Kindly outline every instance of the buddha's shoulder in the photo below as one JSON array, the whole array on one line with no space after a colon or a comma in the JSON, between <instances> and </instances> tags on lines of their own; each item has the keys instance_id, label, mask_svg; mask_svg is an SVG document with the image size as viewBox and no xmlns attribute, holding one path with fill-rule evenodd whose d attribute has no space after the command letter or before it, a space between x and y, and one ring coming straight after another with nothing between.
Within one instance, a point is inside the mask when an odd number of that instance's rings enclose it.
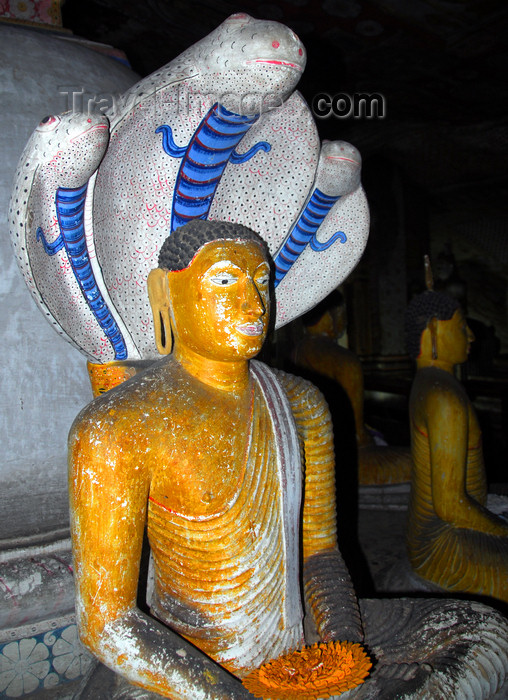
<instances>
[{"instance_id":1,"label":"buddha's shoulder","mask_svg":"<svg viewBox=\"0 0 508 700\"><path fill-rule=\"evenodd\" d=\"M310 380L277 368L272 368L257 361L257 366L261 366L267 372L271 375L284 391L291 403L303 400L308 402L320 399L322 395L320 391Z\"/></svg>"},{"instance_id":2,"label":"buddha's shoulder","mask_svg":"<svg viewBox=\"0 0 508 700\"><path fill-rule=\"evenodd\" d=\"M77 416L73 425L73 431L116 425L123 423L135 424L141 418L145 419L149 415L156 416L162 405L169 407L176 404L175 397L180 393L183 380L180 366L170 358L155 363L151 366L118 386L92 400Z\"/></svg>"},{"instance_id":3,"label":"buddha's shoulder","mask_svg":"<svg viewBox=\"0 0 508 700\"><path fill-rule=\"evenodd\" d=\"M463 405L468 402L467 394L463 386L457 378L452 374L446 371L433 367L429 367L418 370L413 383L412 394L413 398L423 399L428 402L437 401L457 402Z\"/></svg>"}]
</instances>

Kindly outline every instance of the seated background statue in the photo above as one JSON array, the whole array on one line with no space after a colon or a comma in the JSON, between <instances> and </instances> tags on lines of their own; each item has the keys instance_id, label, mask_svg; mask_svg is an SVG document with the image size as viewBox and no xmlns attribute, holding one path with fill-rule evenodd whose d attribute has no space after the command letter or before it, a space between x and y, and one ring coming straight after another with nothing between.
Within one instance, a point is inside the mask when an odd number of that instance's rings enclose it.
<instances>
[{"instance_id":1,"label":"seated background statue","mask_svg":"<svg viewBox=\"0 0 508 700\"><path fill-rule=\"evenodd\" d=\"M349 406L353 414L357 448L356 455L358 467L358 484L363 485L382 485L406 482L410 481L411 457L409 448L377 444L364 422L364 384L363 369L359 358L350 350L338 344L337 340L344 327L345 306L340 293L336 291L303 317L304 333L297 341L293 353L293 361L298 369L309 370L313 373L309 378L320 387L331 406L337 405L337 415L332 407L332 414L336 431L347 419L345 412L348 408L342 401L342 406L330 396L343 389L346 395ZM331 387L327 379L333 379Z\"/></svg>"},{"instance_id":2,"label":"seated background statue","mask_svg":"<svg viewBox=\"0 0 508 700\"><path fill-rule=\"evenodd\" d=\"M403 689L407 698L458 697L469 682L473 698L492 698L508 677L508 622L486 606L458 602L393 600L357 602L346 567L337 548L334 491L335 474L331 422L325 402L312 384L252 360L263 344L269 324L269 264L263 242L243 226L196 220L172 234L160 252L160 267L151 272L148 284L158 346L165 355L173 349L167 358L93 401L77 418L70 435L70 489L79 629L83 641L105 665L146 691L125 690L116 676L116 690L101 686L107 697L149 697L237 699L252 697L239 680L266 661L316 640L364 641L378 664L372 676L348 696L357 699L392 697ZM155 579L149 616L137 606L139 566L145 524L153 554ZM301 540L303 572L299 574Z\"/></svg>"},{"instance_id":3,"label":"seated background statue","mask_svg":"<svg viewBox=\"0 0 508 700\"><path fill-rule=\"evenodd\" d=\"M418 575L446 590L480 594L508 602L508 522L487 509L487 483L483 459L480 427L473 407L462 385L454 376L456 366L466 361L470 344L474 339L457 301L447 295L429 290L413 299L407 310L406 329L408 352L416 361L417 370L410 397L410 417L413 460L414 464L408 520L407 543L411 566Z\"/></svg>"}]
</instances>

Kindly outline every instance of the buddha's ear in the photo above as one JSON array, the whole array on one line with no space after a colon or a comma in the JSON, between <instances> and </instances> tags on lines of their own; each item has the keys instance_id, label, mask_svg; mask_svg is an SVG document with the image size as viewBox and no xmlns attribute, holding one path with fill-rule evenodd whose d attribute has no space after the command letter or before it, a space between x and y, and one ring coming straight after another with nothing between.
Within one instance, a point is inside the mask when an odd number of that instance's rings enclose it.
<instances>
[{"instance_id":1,"label":"buddha's ear","mask_svg":"<svg viewBox=\"0 0 508 700\"><path fill-rule=\"evenodd\" d=\"M431 342L432 359L434 360L438 359L437 343L438 325L438 321L437 317L432 317L428 323L428 327L430 332Z\"/></svg>"},{"instance_id":2,"label":"buddha's ear","mask_svg":"<svg viewBox=\"0 0 508 700\"><path fill-rule=\"evenodd\" d=\"M169 292L169 288L167 276L167 272L160 268L155 268L149 274L147 281L148 294L154 322L155 339L158 352L163 355L170 354L172 349L172 333L170 315Z\"/></svg>"}]
</instances>

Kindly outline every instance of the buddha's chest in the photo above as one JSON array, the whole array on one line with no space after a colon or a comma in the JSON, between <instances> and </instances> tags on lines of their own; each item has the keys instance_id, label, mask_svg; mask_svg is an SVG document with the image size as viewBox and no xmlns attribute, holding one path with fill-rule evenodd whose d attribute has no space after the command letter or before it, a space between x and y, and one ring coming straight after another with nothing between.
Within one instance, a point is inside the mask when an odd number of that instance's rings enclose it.
<instances>
[{"instance_id":1,"label":"buddha's chest","mask_svg":"<svg viewBox=\"0 0 508 700\"><path fill-rule=\"evenodd\" d=\"M469 403L468 410L468 450L481 449L481 431L476 413L471 403Z\"/></svg>"},{"instance_id":2,"label":"buddha's chest","mask_svg":"<svg viewBox=\"0 0 508 700\"><path fill-rule=\"evenodd\" d=\"M251 443L251 413L249 405L228 403L211 407L195 405L172 416L170 429L161 432L152 474L150 500L168 511L193 518L208 517L223 512L236 497L243 481L248 464L248 455Z\"/></svg>"}]
</instances>

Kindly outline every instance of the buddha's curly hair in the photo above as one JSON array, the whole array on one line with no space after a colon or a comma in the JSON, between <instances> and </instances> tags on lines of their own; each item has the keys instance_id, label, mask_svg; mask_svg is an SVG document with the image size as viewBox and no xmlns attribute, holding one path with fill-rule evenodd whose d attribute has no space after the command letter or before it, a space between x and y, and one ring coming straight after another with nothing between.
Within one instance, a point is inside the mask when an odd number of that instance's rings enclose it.
<instances>
[{"instance_id":1,"label":"buddha's curly hair","mask_svg":"<svg viewBox=\"0 0 508 700\"><path fill-rule=\"evenodd\" d=\"M191 262L198 251L207 243L218 240L232 240L253 241L262 247L263 251L267 256L266 243L256 232L247 227L236 223L195 219L176 229L164 242L159 252L158 267L168 271L177 271L185 269Z\"/></svg>"},{"instance_id":2,"label":"buddha's curly hair","mask_svg":"<svg viewBox=\"0 0 508 700\"><path fill-rule=\"evenodd\" d=\"M432 318L436 318L443 321L451 319L453 315L460 307L459 302L454 298L443 293L428 290L418 295L412 299L407 308L405 316L405 334L407 350L411 358L415 359L419 356L420 352L421 337L423 332Z\"/></svg>"}]
</instances>

